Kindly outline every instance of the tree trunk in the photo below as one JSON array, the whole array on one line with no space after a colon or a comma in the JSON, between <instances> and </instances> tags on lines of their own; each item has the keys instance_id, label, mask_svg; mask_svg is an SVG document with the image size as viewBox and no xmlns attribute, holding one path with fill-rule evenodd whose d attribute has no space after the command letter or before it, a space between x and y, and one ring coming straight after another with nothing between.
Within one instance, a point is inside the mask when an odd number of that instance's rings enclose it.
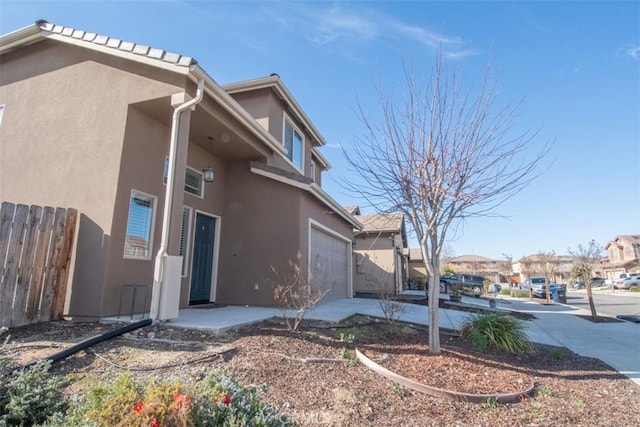
<instances>
[{"instance_id":1,"label":"tree trunk","mask_svg":"<svg viewBox=\"0 0 640 427\"><path fill-rule=\"evenodd\" d=\"M584 276L583 279L585 283L585 287L587 291L587 295L591 312L592 317L595 318L597 317L596 308L593 300L593 296L591 286L591 282L588 277Z\"/></svg>"},{"instance_id":2,"label":"tree trunk","mask_svg":"<svg viewBox=\"0 0 640 427\"><path fill-rule=\"evenodd\" d=\"M436 249L427 252L427 245L422 241L421 246L423 257L423 261L428 274L428 298L429 302L428 309L428 317L429 353L436 355L441 353L439 334L439 261L434 253Z\"/></svg>"}]
</instances>

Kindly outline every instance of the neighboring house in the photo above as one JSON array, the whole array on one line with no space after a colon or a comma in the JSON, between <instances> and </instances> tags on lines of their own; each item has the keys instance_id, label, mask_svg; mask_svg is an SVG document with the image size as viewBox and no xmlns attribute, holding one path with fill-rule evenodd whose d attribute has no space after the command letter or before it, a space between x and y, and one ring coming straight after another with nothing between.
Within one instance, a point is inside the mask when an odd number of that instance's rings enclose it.
<instances>
[{"instance_id":1,"label":"neighboring house","mask_svg":"<svg viewBox=\"0 0 640 427\"><path fill-rule=\"evenodd\" d=\"M510 273L510 269L506 271L504 262L478 255L463 255L449 259L446 265L452 269L455 273L466 274L479 275L493 281L499 281L497 276L501 274L504 275Z\"/></svg>"},{"instance_id":2,"label":"neighboring house","mask_svg":"<svg viewBox=\"0 0 640 427\"><path fill-rule=\"evenodd\" d=\"M347 211L353 213L358 222L362 224L363 229L354 231L354 248L355 264L354 287L356 292L363 293L378 293L395 294L401 292L407 279L406 270L406 258L407 238L403 214L384 214L362 215L357 207L345 207Z\"/></svg>"},{"instance_id":3,"label":"neighboring house","mask_svg":"<svg viewBox=\"0 0 640 427\"><path fill-rule=\"evenodd\" d=\"M421 250L420 248L410 248L408 251L409 256L407 262L408 278L412 280L418 278L426 280L427 276L427 272L424 263Z\"/></svg>"},{"instance_id":4,"label":"neighboring house","mask_svg":"<svg viewBox=\"0 0 640 427\"><path fill-rule=\"evenodd\" d=\"M640 272L640 235L618 235L616 238L606 244L604 248L607 253L607 258L602 266L604 277L610 279L619 277L620 273L635 273Z\"/></svg>"},{"instance_id":5,"label":"neighboring house","mask_svg":"<svg viewBox=\"0 0 640 427\"><path fill-rule=\"evenodd\" d=\"M314 286L329 289L326 300L353 297L352 237L361 225L321 188L322 172L330 166L318 150L326 142L277 75L224 86L218 85L192 58L38 20L36 24L0 37L0 104L4 114L0 129L0 201L78 208L80 217L66 312L71 317L116 315L121 298L130 301L128 284L143 284L150 295L154 278L154 261L168 226L167 251L173 263L163 266L162 304L172 314L179 308L201 303L273 305L273 268L282 276L291 273L289 263L300 251L302 272L309 275L312 265L322 268L323 283ZM172 169L175 173L172 203L164 216L165 196ZM149 302L139 294L136 311L149 310ZM193 97L197 104L180 112L176 110ZM204 182L205 172L214 176L212 182ZM170 161L171 146L175 146L175 161Z\"/></svg>"},{"instance_id":6,"label":"neighboring house","mask_svg":"<svg viewBox=\"0 0 640 427\"><path fill-rule=\"evenodd\" d=\"M550 260L549 266L545 266L545 258L538 254L533 254L522 258L513 264L513 271L520 274L520 279L521 283L526 282L531 276L543 276L545 270L552 271L551 277L551 281L564 284L568 283L573 269L574 261L573 256L567 255L555 255Z\"/></svg>"}]
</instances>

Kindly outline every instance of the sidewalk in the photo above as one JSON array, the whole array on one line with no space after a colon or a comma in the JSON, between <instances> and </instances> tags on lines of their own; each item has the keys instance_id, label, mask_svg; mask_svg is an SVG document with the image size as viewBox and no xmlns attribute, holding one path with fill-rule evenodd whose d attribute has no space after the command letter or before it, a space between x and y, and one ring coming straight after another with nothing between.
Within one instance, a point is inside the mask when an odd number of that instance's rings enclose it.
<instances>
[{"instance_id":1,"label":"sidewalk","mask_svg":"<svg viewBox=\"0 0 640 427\"><path fill-rule=\"evenodd\" d=\"M536 318L525 323L525 332L532 341L539 343L565 347L579 355L598 358L625 375L640 385L640 325L628 322L604 323L594 323L574 315L589 314L587 311L563 304L544 305L537 302L501 296L496 299L498 309L524 312L533 314ZM233 306L207 309L191 308L180 310L179 318L169 321L168 326L211 330L219 333L232 328L264 320L282 315L281 311L273 308ZM320 305L306 314L305 319L338 322L356 314L385 318L378 299L353 298L328 302ZM469 314L465 312L439 308L439 327L447 329L459 329ZM428 325L428 307L414 304L404 304L404 310L399 320L424 325ZM485 299L464 296L463 303L488 307L490 303Z\"/></svg>"}]
</instances>

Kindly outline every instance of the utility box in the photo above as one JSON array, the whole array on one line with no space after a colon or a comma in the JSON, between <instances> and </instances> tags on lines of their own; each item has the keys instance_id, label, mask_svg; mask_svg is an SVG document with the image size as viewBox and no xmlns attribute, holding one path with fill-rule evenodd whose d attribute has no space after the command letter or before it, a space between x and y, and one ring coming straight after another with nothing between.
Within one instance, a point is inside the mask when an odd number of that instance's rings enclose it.
<instances>
[{"instance_id":1,"label":"utility box","mask_svg":"<svg viewBox=\"0 0 640 427\"><path fill-rule=\"evenodd\" d=\"M160 302L158 312L158 320L167 320L179 317L180 292L181 288L182 264L182 257L167 255L163 257L163 279L160 294Z\"/></svg>"}]
</instances>

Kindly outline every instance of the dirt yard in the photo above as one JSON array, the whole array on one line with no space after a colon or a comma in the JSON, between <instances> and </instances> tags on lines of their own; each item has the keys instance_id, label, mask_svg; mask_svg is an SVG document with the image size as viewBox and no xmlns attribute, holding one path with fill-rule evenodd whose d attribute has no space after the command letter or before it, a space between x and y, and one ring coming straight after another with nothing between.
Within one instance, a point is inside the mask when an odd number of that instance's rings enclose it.
<instances>
[{"instance_id":1,"label":"dirt yard","mask_svg":"<svg viewBox=\"0 0 640 427\"><path fill-rule=\"evenodd\" d=\"M177 377L184 381L195 381L211 370L220 368L232 374L243 384L268 385L268 392L262 397L288 414L301 426L545 426L552 425L625 426L640 425L639 386L597 359L581 357L563 348L536 345L537 356L516 356L490 351L479 352L456 336L441 333L442 355L429 356L427 330L406 325L392 327L384 321L358 316L341 325L305 322L300 332L289 332L280 321L268 321L219 336L202 331L177 329L162 325L149 326L99 344L55 364L52 372L62 375L72 374L73 382L66 391L70 394L80 394L95 381L111 381L116 371L131 370L137 376ZM56 352L83 339L123 325L87 323L50 322L10 330L11 341L5 350L19 363L25 364ZM533 382L538 391L533 397L511 404L457 402L414 392L376 374L355 360L356 348L385 367L410 378L435 387L471 393L521 392Z\"/></svg>"}]
</instances>

